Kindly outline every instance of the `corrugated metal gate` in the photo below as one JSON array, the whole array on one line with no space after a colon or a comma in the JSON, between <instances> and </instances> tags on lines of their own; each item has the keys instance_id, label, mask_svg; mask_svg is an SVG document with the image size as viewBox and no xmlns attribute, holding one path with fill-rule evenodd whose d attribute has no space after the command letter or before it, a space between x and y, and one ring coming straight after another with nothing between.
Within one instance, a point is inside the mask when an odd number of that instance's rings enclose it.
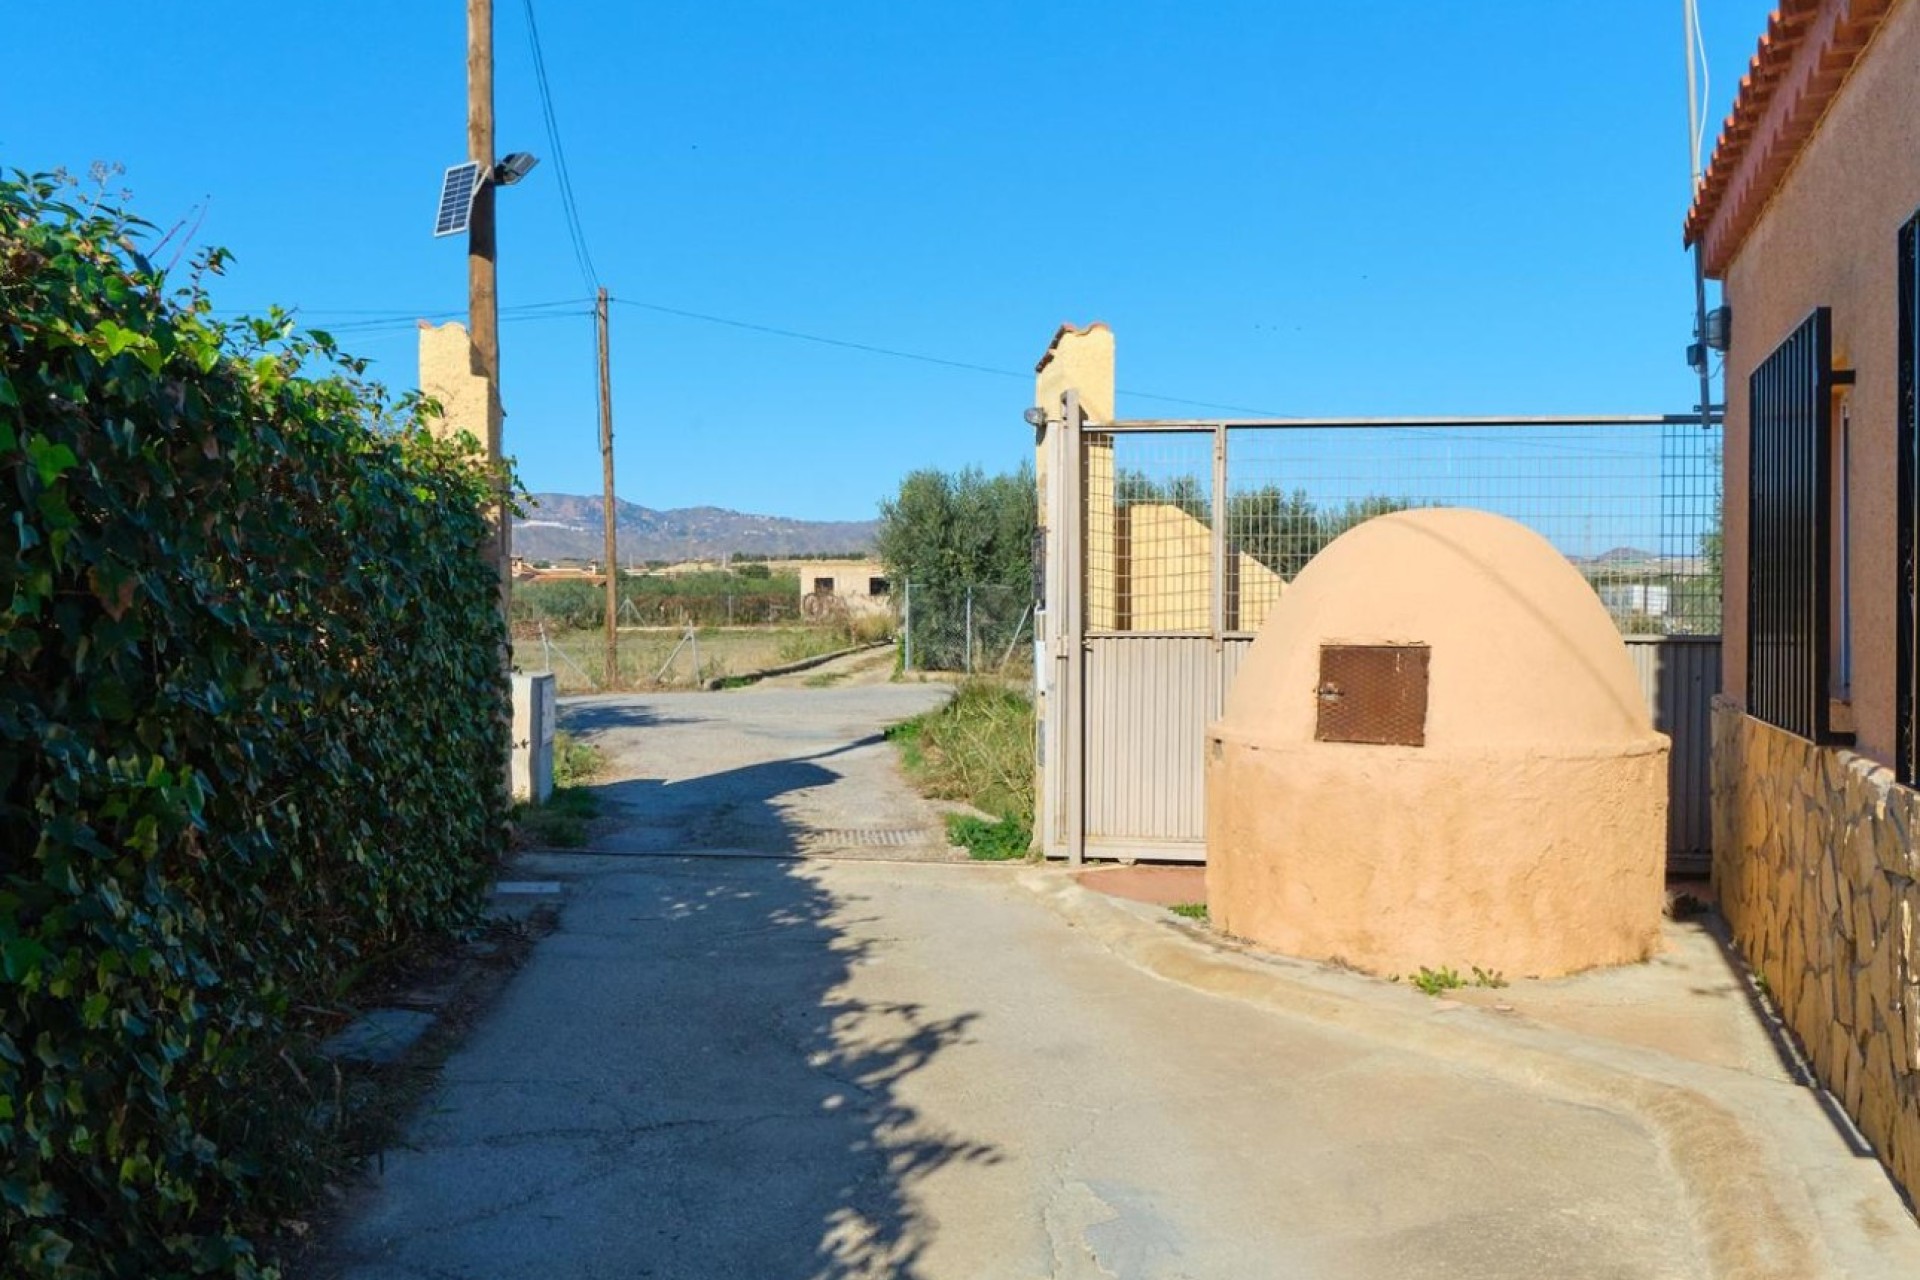
<instances>
[{"instance_id":1,"label":"corrugated metal gate","mask_svg":"<svg viewBox=\"0 0 1920 1280\"><path fill-rule=\"evenodd\" d=\"M1205 860L1203 746L1206 726L1219 715L1255 632L1288 581L1322 544L1368 515L1405 506L1463 505L1509 514L1547 536L1586 574L1623 630L1657 727L1673 739L1669 843L1675 869L1704 870L1710 849L1708 802L1709 703L1719 683L1718 496L1720 432L1691 418L1335 420L1266 423L1136 422L1085 424L1071 392L1060 423L1048 426L1044 610L1039 616L1036 679L1041 707L1041 832L1050 856Z\"/></svg>"}]
</instances>

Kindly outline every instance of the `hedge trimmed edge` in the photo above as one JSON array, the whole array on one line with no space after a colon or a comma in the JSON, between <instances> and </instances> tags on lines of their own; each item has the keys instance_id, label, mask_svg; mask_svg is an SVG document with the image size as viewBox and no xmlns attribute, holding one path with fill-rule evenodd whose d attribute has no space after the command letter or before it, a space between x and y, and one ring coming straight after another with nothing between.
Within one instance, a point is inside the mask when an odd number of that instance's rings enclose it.
<instances>
[{"instance_id":1,"label":"hedge trimmed edge","mask_svg":"<svg viewBox=\"0 0 1920 1280\"><path fill-rule=\"evenodd\" d=\"M312 1073L311 1031L367 965L474 920L505 839L503 680L496 577L480 553L503 478L423 429L417 400L393 401L322 333L297 334L287 314L223 324L200 283L226 261L219 250L196 255L188 284L171 283L138 249L146 225L80 199L54 177L0 174L0 573L0 1240L0 1272L10 1277L271 1276L257 1234L308 1198L329 1154L315 1118L332 1082Z\"/></svg>"}]
</instances>

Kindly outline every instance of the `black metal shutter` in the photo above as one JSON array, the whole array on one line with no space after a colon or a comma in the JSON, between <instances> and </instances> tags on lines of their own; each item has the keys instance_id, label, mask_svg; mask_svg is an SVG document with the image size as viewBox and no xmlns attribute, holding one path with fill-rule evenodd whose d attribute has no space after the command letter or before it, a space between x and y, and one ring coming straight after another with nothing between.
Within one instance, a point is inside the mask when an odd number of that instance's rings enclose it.
<instances>
[{"instance_id":1,"label":"black metal shutter","mask_svg":"<svg viewBox=\"0 0 1920 1280\"><path fill-rule=\"evenodd\" d=\"M1900 781L1911 786L1920 780L1920 726L1916 725L1916 688L1920 688L1920 630L1915 613L1920 607L1920 564L1915 553L1920 547L1920 515L1915 496L1920 487L1920 315L1920 215L1916 215L1899 232L1897 297L1899 366L1897 390L1897 437L1899 486L1898 539L1897 675L1896 692L1897 771Z\"/></svg>"},{"instance_id":2,"label":"black metal shutter","mask_svg":"<svg viewBox=\"0 0 1920 1280\"><path fill-rule=\"evenodd\" d=\"M1754 717L1817 742L1827 737L1830 562L1831 311L1821 306L1752 373L1749 384L1750 433L1748 550L1747 709Z\"/></svg>"}]
</instances>

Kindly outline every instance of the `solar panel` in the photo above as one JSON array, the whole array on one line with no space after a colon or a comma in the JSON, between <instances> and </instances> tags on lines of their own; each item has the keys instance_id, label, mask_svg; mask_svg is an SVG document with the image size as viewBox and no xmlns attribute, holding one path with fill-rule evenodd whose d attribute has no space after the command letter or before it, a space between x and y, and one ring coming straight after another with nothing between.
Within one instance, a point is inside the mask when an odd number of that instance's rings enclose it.
<instances>
[{"instance_id":1,"label":"solar panel","mask_svg":"<svg viewBox=\"0 0 1920 1280\"><path fill-rule=\"evenodd\" d=\"M448 167L444 175L434 233L438 237L457 234L468 230L481 167L477 162L471 161Z\"/></svg>"}]
</instances>

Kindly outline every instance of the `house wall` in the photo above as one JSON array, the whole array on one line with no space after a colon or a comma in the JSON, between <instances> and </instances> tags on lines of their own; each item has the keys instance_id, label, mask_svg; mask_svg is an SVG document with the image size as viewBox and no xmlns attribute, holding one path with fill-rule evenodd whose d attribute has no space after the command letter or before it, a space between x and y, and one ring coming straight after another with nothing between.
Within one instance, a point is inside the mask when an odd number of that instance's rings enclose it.
<instances>
[{"instance_id":1,"label":"house wall","mask_svg":"<svg viewBox=\"0 0 1920 1280\"><path fill-rule=\"evenodd\" d=\"M800 597L804 615L808 599L818 594L815 584L824 580L831 584L827 594L844 603L849 612L859 616L879 616L892 610L892 593L896 588L889 578L888 593L877 596L870 594L869 588L873 579L888 579L884 565L873 561L796 561L790 563L798 576Z\"/></svg>"},{"instance_id":2,"label":"house wall","mask_svg":"<svg viewBox=\"0 0 1920 1280\"><path fill-rule=\"evenodd\" d=\"M1132 503L1119 511L1113 522L1118 533L1115 552L1104 567L1089 560L1087 576L1090 598L1097 588L1116 602L1111 623L1099 625L1089 616L1089 630L1208 632L1212 631L1213 530L1209 525L1175 505L1161 503ZM1281 596L1284 584L1279 575L1249 554L1229 546L1224 630L1256 631Z\"/></svg>"},{"instance_id":3,"label":"house wall","mask_svg":"<svg viewBox=\"0 0 1920 1280\"><path fill-rule=\"evenodd\" d=\"M1920 110L1916 110L1915 68L1920 68L1920 3L1907 0L1890 14L1730 264L1724 282L1733 313L1732 340L1726 361L1725 518L1725 603L1723 693L1743 703L1746 677L1746 517L1748 494L1748 376L1819 304L1832 307L1835 365L1858 370L1847 400L1852 438L1850 496L1853 666L1852 691L1857 751L1874 760L1891 762L1895 750L1896 466L1896 234L1920 204Z\"/></svg>"},{"instance_id":4,"label":"house wall","mask_svg":"<svg viewBox=\"0 0 1920 1280\"><path fill-rule=\"evenodd\" d=\"M1731 700L1720 699L1714 709L1714 878L1739 950L1765 981L1768 994L1804 1046L1818 1077L1834 1092L1908 1194L1920 1194L1920 883L1913 833L1920 824L1920 793L1896 784L1891 770L1851 751L1821 747L1745 715Z\"/></svg>"}]
</instances>

